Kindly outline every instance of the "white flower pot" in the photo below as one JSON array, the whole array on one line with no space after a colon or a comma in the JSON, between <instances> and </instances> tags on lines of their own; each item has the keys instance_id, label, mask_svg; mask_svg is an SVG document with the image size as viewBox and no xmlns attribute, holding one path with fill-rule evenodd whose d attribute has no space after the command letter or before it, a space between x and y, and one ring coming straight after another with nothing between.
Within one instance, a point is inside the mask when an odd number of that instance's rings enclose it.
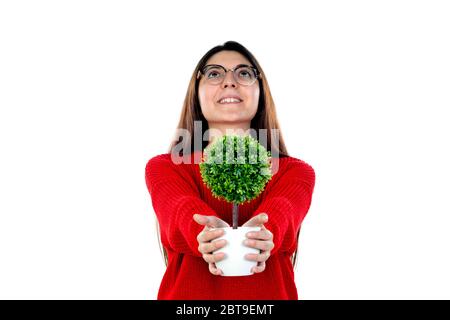
<instances>
[{"instance_id":1,"label":"white flower pot","mask_svg":"<svg viewBox=\"0 0 450 320\"><path fill-rule=\"evenodd\" d=\"M217 268L223 271L223 276L246 276L254 274L251 269L257 265L256 261L247 260L244 256L250 253L255 254L259 254L261 250L245 246L243 242L247 239L246 234L252 231L260 231L261 227L238 227L236 230L231 227L224 228L216 228L224 230L224 235L214 240L225 239L228 243L223 247L213 252L216 253L222 252L226 255L224 259L216 263Z\"/></svg>"}]
</instances>

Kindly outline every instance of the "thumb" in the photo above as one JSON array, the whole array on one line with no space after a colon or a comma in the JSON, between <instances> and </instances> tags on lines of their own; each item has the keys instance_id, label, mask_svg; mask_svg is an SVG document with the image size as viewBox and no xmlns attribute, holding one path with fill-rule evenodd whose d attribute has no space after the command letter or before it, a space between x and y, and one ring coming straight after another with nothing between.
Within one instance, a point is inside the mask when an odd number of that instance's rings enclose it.
<instances>
[{"instance_id":1,"label":"thumb","mask_svg":"<svg viewBox=\"0 0 450 320\"><path fill-rule=\"evenodd\" d=\"M209 221L208 216L198 214L194 214L193 217L194 221L201 225L207 225Z\"/></svg>"},{"instance_id":2,"label":"thumb","mask_svg":"<svg viewBox=\"0 0 450 320\"><path fill-rule=\"evenodd\" d=\"M230 226L226 222L215 216L209 216L197 214L194 214L193 218L198 224L208 226L206 227L215 228L226 227Z\"/></svg>"},{"instance_id":3,"label":"thumb","mask_svg":"<svg viewBox=\"0 0 450 320\"><path fill-rule=\"evenodd\" d=\"M265 213L261 213L247 221L243 226L250 227L257 226L261 226L268 221L268 215Z\"/></svg>"}]
</instances>

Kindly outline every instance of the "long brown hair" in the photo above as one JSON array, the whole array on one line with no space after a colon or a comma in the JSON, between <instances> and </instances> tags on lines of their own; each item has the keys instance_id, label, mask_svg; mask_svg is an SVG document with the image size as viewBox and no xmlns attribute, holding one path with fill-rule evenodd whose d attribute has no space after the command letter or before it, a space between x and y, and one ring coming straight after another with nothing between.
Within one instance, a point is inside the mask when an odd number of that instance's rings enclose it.
<instances>
[{"instance_id":1,"label":"long brown hair","mask_svg":"<svg viewBox=\"0 0 450 320\"><path fill-rule=\"evenodd\" d=\"M184 101L177 129L182 129L186 130L190 133L191 141L185 141L180 137L175 137L172 142L169 148L169 153L173 152L176 145L181 144L187 146L182 148L182 151L191 150L192 145L197 152L194 137L200 134L204 138L205 131L209 128L208 123L202 113L198 97L198 88L200 80L200 72L206 64L210 57L221 51L235 51L241 54L248 59L252 66L256 68L260 74L258 78L260 90L260 94L257 111L254 117L251 121L251 128L257 132L261 129L267 129L270 134L273 128L278 132L277 143L272 143L272 134L266 136L266 144L267 150L275 150L280 158L289 156L281 133L275 110L275 104L272 97L268 83L262 68L253 54L240 44L234 41L228 41L221 45L215 46L206 53L199 61L192 74ZM167 252L160 242L160 247L163 253L164 259L166 266L168 262ZM291 258L293 266L296 267L297 253L298 246ZM201 121L201 128L202 132L195 132L199 127L194 125L195 121ZM209 141L202 141L202 151L207 145ZM160 239L160 232L157 220L158 239ZM298 243L299 232L296 238Z\"/></svg>"}]
</instances>

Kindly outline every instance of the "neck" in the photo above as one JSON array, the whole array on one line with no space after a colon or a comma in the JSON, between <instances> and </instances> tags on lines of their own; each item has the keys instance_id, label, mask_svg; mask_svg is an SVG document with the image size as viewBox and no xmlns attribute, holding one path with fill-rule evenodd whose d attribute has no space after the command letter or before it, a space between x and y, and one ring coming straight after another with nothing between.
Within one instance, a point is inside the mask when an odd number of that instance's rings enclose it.
<instances>
[{"instance_id":1,"label":"neck","mask_svg":"<svg viewBox=\"0 0 450 320\"><path fill-rule=\"evenodd\" d=\"M244 123L235 123L231 124L215 123L208 123L209 131L209 144L211 144L215 139L224 135L234 135L232 134L241 135L245 135L249 134L250 124L250 122L246 122Z\"/></svg>"}]
</instances>

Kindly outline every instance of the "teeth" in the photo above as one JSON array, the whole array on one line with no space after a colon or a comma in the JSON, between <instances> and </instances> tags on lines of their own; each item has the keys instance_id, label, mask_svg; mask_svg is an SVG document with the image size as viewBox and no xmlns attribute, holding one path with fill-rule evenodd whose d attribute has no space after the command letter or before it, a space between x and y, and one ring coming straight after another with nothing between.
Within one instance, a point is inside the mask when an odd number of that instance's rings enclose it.
<instances>
[{"instance_id":1,"label":"teeth","mask_svg":"<svg viewBox=\"0 0 450 320\"><path fill-rule=\"evenodd\" d=\"M231 98L227 98L220 100L219 103L229 103L240 102L240 100L239 99Z\"/></svg>"}]
</instances>

